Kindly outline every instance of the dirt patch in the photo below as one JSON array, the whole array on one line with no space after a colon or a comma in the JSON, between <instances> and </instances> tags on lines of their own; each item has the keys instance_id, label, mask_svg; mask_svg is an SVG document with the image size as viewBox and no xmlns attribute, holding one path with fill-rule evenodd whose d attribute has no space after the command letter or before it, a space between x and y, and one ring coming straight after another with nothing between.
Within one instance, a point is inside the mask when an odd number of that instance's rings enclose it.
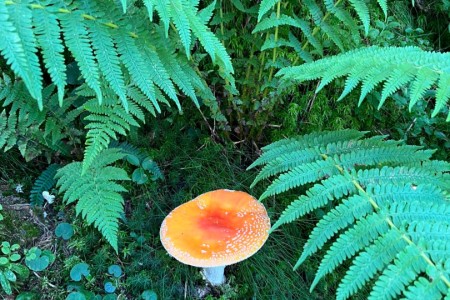
<instances>
[{"instance_id":1,"label":"dirt patch","mask_svg":"<svg viewBox=\"0 0 450 300\"><path fill-rule=\"evenodd\" d=\"M31 207L27 199L13 195L3 195L11 191L11 187L5 184L0 184L0 203L3 207L2 213L4 217L4 220L0 222L1 229L0 232L0 241L7 241L20 244L22 248L28 248L35 246L46 249L51 249L53 241L53 236L54 224L48 219L44 217L46 207L42 208L38 207Z\"/></svg>"}]
</instances>

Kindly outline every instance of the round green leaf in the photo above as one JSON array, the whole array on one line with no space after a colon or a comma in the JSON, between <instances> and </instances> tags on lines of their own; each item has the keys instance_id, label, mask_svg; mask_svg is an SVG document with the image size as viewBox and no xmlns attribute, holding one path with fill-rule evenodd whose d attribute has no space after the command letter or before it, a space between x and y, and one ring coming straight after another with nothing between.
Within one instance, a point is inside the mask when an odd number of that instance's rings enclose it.
<instances>
[{"instance_id":1,"label":"round green leaf","mask_svg":"<svg viewBox=\"0 0 450 300\"><path fill-rule=\"evenodd\" d=\"M145 173L145 170L142 168L138 168L133 172L132 176L132 180L138 184L143 184L148 181L148 177Z\"/></svg>"},{"instance_id":2,"label":"round green leaf","mask_svg":"<svg viewBox=\"0 0 450 300\"><path fill-rule=\"evenodd\" d=\"M37 257L33 259L26 259L25 262L28 267L29 268L33 271L38 271L36 272L42 271L46 269L50 263L49 259L47 256L43 256L41 257Z\"/></svg>"},{"instance_id":3,"label":"round green leaf","mask_svg":"<svg viewBox=\"0 0 450 300\"><path fill-rule=\"evenodd\" d=\"M144 300L157 300L157 295L154 291L150 290L148 290L144 291L141 295L141 298Z\"/></svg>"},{"instance_id":4,"label":"round green leaf","mask_svg":"<svg viewBox=\"0 0 450 300\"><path fill-rule=\"evenodd\" d=\"M86 300L86 298L82 293L78 292L74 292L70 293L67 297L66 300Z\"/></svg>"},{"instance_id":5,"label":"round green leaf","mask_svg":"<svg viewBox=\"0 0 450 300\"><path fill-rule=\"evenodd\" d=\"M73 236L74 232L72 225L68 223L59 223L55 230L55 234L57 237L61 237L65 240L67 240L71 238Z\"/></svg>"},{"instance_id":6,"label":"round green leaf","mask_svg":"<svg viewBox=\"0 0 450 300\"><path fill-rule=\"evenodd\" d=\"M103 298L103 300L115 300L117 299L117 295L115 294L107 294L109 295L105 295Z\"/></svg>"},{"instance_id":7,"label":"round green leaf","mask_svg":"<svg viewBox=\"0 0 450 300\"><path fill-rule=\"evenodd\" d=\"M35 271L41 271L47 268L52 261L54 261L55 256L49 251L48 250L42 251L38 248L34 247L27 251L25 262L25 263L30 270Z\"/></svg>"},{"instance_id":8,"label":"round green leaf","mask_svg":"<svg viewBox=\"0 0 450 300\"><path fill-rule=\"evenodd\" d=\"M0 257L0 265L5 265L9 263L9 259L5 257Z\"/></svg>"},{"instance_id":9,"label":"round green leaf","mask_svg":"<svg viewBox=\"0 0 450 300\"><path fill-rule=\"evenodd\" d=\"M1 249L2 253L6 254L7 255L11 253L10 244L8 242L4 242L2 243L2 247Z\"/></svg>"},{"instance_id":10,"label":"round green leaf","mask_svg":"<svg viewBox=\"0 0 450 300\"><path fill-rule=\"evenodd\" d=\"M112 282L106 282L104 285L104 289L106 293L115 293L113 292L117 289L116 288L113 284Z\"/></svg>"},{"instance_id":11,"label":"round green leaf","mask_svg":"<svg viewBox=\"0 0 450 300\"><path fill-rule=\"evenodd\" d=\"M108 273L112 275L117 278L121 276L122 274L122 270L120 266L118 265L110 265L108 269Z\"/></svg>"},{"instance_id":12,"label":"round green leaf","mask_svg":"<svg viewBox=\"0 0 450 300\"><path fill-rule=\"evenodd\" d=\"M18 244L13 244L11 247L11 251L15 251L19 249L20 249L20 245Z\"/></svg>"},{"instance_id":13,"label":"round green leaf","mask_svg":"<svg viewBox=\"0 0 450 300\"><path fill-rule=\"evenodd\" d=\"M72 267L72 268L70 272L70 276L72 280L76 281L80 281L82 277L82 276L87 277L90 273L88 264L84 263L79 263Z\"/></svg>"},{"instance_id":14,"label":"round green leaf","mask_svg":"<svg viewBox=\"0 0 450 300\"><path fill-rule=\"evenodd\" d=\"M14 262L20 260L21 256L21 255L17 253L13 253L10 257L10 259L9 257L10 261Z\"/></svg>"}]
</instances>

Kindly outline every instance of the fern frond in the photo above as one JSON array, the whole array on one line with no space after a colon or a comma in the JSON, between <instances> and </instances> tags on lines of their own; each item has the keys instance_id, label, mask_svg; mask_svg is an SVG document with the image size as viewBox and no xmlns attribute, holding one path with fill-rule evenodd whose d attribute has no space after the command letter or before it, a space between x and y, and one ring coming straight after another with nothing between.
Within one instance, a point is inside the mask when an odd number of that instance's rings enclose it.
<instances>
[{"instance_id":1,"label":"fern frond","mask_svg":"<svg viewBox=\"0 0 450 300\"><path fill-rule=\"evenodd\" d=\"M337 132L332 132L312 133L300 137L287 139L278 141L262 148L262 150L265 152L246 169L249 170L255 167L266 163L280 156L296 150L305 149L316 146L323 146L332 143L349 139L359 139L366 133L353 130L345 130Z\"/></svg>"},{"instance_id":2,"label":"fern frond","mask_svg":"<svg viewBox=\"0 0 450 300\"><path fill-rule=\"evenodd\" d=\"M433 151L422 150L418 147L405 145L397 141L387 140L383 136L361 139L363 133L359 135L349 132L337 132L303 138L292 138L277 142L263 149L264 153L253 165L265 165L258 176L257 180L281 173L260 197L260 199L312 183L315 184L288 206L272 227L270 232L317 209L329 209L316 225L304 246L303 252L295 265L294 270L310 256L326 246L336 236L335 240L323 258L311 287L311 291L322 278L347 260L351 260L351 266L340 283L337 294L337 299L347 299L372 280L376 281L370 299L391 298L403 293L410 298L428 293L442 296L450 286L449 272L450 250L450 202L447 194L450 189L450 163L430 160ZM421 278L423 271L434 282L425 282ZM350 137L335 141L329 141L341 135ZM382 276L376 276L380 271Z\"/></svg>"},{"instance_id":3,"label":"fern frond","mask_svg":"<svg viewBox=\"0 0 450 300\"><path fill-rule=\"evenodd\" d=\"M364 27L365 35L367 36L369 30L370 22L370 18L369 9L367 6L365 1L357 0L349 0L350 3L355 10Z\"/></svg>"},{"instance_id":4,"label":"fern frond","mask_svg":"<svg viewBox=\"0 0 450 300\"><path fill-rule=\"evenodd\" d=\"M3 81L0 76L0 105L6 108L2 114L2 118L5 118L5 125L0 132L0 149L8 150L16 146L19 150L26 161L30 161L44 151L49 149L60 152L65 155L70 152L69 146L61 141L76 137L70 131L75 118L81 113L79 109L71 110L73 98L68 98L64 105L59 107L59 95L54 94L55 90L55 86L51 84L45 87L42 92L44 108L41 112L34 101L29 101L31 97L28 89L22 80L13 81L3 73Z\"/></svg>"},{"instance_id":5,"label":"fern frond","mask_svg":"<svg viewBox=\"0 0 450 300\"><path fill-rule=\"evenodd\" d=\"M364 97L370 92L381 82L385 81L379 106L380 108L384 103L385 99L404 86L411 82L411 91L410 110L432 84L437 84L436 97L436 104L432 115L434 116L446 106L450 95L449 85L450 81L449 65L450 57L449 53L437 53L424 51L415 47L389 47L383 48L374 46L355 50L335 56L329 57L310 63L306 63L300 66L284 68L277 73L285 80L302 81L323 78L320 87L324 86L335 79L346 75L348 83L343 94L347 93L356 86L359 82L363 82L361 91L360 104Z\"/></svg>"},{"instance_id":6,"label":"fern frond","mask_svg":"<svg viewBox=\"0 0 450 300\"><path fill-rule=\"evenodd\" d=\"M85 25L84 20L80 11L75 11L70 14L63 15L60 19L62 29L67 47L71 52L77 61L81 72L87 83L96 93L99 103L102 103L103 98L100 87L100 79L99 68L95 58L93 50L90 44L90 37Z\"/></svg>"},{"instance_id":7,"label":"fern frond","mask_svg":"<svg viewBox=\"0 0 450 300\"><path fill-rule=\"evenodd\" d=\"M258 13L258 22L262 20L263 15L267 13L274 5L280 1L281 0L265 0L261 1Z\"/></svg>"},{"instance_id":8,"label":"fern frond","mask_svg":"<svg viewBox=\"0 0 450 300\"><path fill-rule=\"evenodd\" d=\"M314 253L319 249L333 236L340 230L345 228L352 223L368 214L373 212L372 207L361 195L355 195L343 201L340 205L333 209L319 221L306 242L301 256L295 265L301 265L305 260L308 257Z\"/></svg>"},{"instance_id":9,"label":"fern frond","mask_svg":"<svg viewBox=\"0 0 450 300\"><path fill-rule=\"evenodd\" d=\"M123 74L121 69L117 51L114 45L113 40L107 27L94 23L90 25L89 32L92 39L92 44L98 64L99 68L115 93L118 95L126 111L128 111L128 103L127 101L125 84Z\"/></svg>"},{"instance_id":10,"label":"fern frond","mask_svg":"<svg viewBox=\"0 0 450 300\"><path fill-rule=\"evenodd\" d=\"M7 8L4 0L0 4L0 30L2 38L0 45L0 52L7 60L8 64L10 64L13 70L22 77L29 90L32 97L37 100L39 108L43 108L41 91L42 89L42 73L37 55L36 40L32 27L32 15L31 10L26 3L9 6Z\"/></svg>"},{"instance_id":11,"label":"fern frond","mask_svg":"<svg viewBox=\"0 0 450 300\"><path fill-rule=\"evenodd\" d=\"M57 184L61 192L64 192L63 200L68 204L77 201L75 209L77 214L82 216L89 224L93 224L102 234L117 252L118 248L117 234L119 225L118 220L123 210L123 199L120 193L126 191L125 187L115 182L119 181L130 180L124 170L119 168L110 166L110 164L120 159L124 156L119 149L106 149L100 154L99 159L92 163L88 170L84 172L81 162L74 162L69 164L58 170L56 177L58 179Z\"/></svg>"},{"instance_id":12,"label":"fern frond","mask_svg":"<svg viewBox=\"0 0 450 300\"><path fill-rule=\"evenodd\" d=\"M435 117L444 106L446 106L448 101L450 97L450 72L446 71L446 72L441 73L439 79L438 87L436 91L436 104L434 109L432 113L432 117ZM446 121L450 121L450 111L449 114Z\"/></svg>"},{"instance_id":13,"label":"fern frond","mask_svg":"<svg viewBox=\"0 0 450 300\"><path fill-rule=\"evenodd\" d=\"M191 6L184 5L183 7L188 18L190 23L191 29L195 34L204 48L211 58L213 62L217 64L222 67L225 73L225 78L233 80L228 74L234 73L233 67L231 61L231 59L222 43L220 41L211 31L207 26L202 23L200 19L196 16Z\"/></svg>"},{"instance_id":14,"label":"fern frond","mask_svg":"<svg viewBox=\"0 0 450 300\"><path fill-rule=\"evenodd\" d=\"M122 106L112 104L106 105L100 105L94 101L91 100L84 105L85 109L91 113L85 117L85 120L90 122L84 127L89 130L86 135L86 145L83 163L83 173L87 170L93 162L97 159L100 152L107 148L111 141L112 140L117 140L117 135L123 135L125 136L132 126L139 127L139 123L135 120L133 116L127 113Z\"/></svg>"},{"instance_id":15,"label":"fern frond","mask_svg":"<svg viewBox=\"0 0 450 300\"><path fill-rule=\"evenodd\" d=\"M121 55L121 60L122 62L128 70L131 77L136 84L142 91L151 101L153 106L159 114L162 111L157 101L155 93L155 88L153 82L149 80L152 76L151 72L143 58L140 54L140 52L134 40L123 32L119 33L118 33L113 36L116 44Z\"/></svg>"},{"instance_id":16,"label":"fern frond","mask_svg":"<svg viewBox=\"0 0 450 300\"><path fill-rule=\"evenodd\" d=\"M423 277L419 277L409 288L405 293L406 299L423 299L438 300L442 299L442 295L440 291L439 285L439 281L431 280L431 281L427 278Z\"/></svg>"},{"instance_id":17,"label":"fern frond","mask_svg":"<svg viewBox=\"0 0 450 300\"><path fill-rule=\"evenodd\" d=\"M182 42L185 48L186 55L189 57L190 55L191 35L188 17L187 16L184 11L183 5L182 4L182 0L169 0L170 6L170 10L175 26L179 33Z\"/></svg>"},{"instance_id":18,"label":"fern frond","mask_svg":"<svg viewBox=\"0 0 450 300\"><path fill-rule=\"evenodd\" d=\"M42 192L51 190L50 189L54 186L56 182L54 178L58 169L61 167L56 164L50 164L39 176L34 183L32 188L30 192L30 204L35 205L42 206L44 199L42 195Z\"/></svg>"},{"instance_id":19,"label":"fern frond","mask_svg":"<svg viewBox=\"0 0 450 300\"><path fill-rule=\"evenodd\" d=\"M370 279L374 277L377 272L381 270L390 262L394 259L397 253L405 248L408 244L401 237L401 233L396 230L391 230L376 240L354 259L353 263L342 280L337 290L336 299L345 299L354 294L367 283Z\"/></svg>"},{"instance_id":20,"label":"fern frond","mask_svg":"<svg viewBox=\"0 0 450 300\"><path fill-rule=\"evenodd\" d=\"M155 110L160 112L158 101L165 102L166 95L181 109L176 89L172 81L198 105L194 89L201 86L203 95L211 94L206 84L193 84L199 76L183 78L187 67L192 72L192 67L185 59L190 57L192 40L197 37L212 59L220 68L220 75L227 79L230 84L234 87L233 69L230 58L222 44L207 26L197 7L199 3L184 0L162 1L145 1L146 7L135 5L125 14L121 13L117 4L110 1L108 5L100 1L85 1L77 3L66 3L62 1L55 1L36 4L27 0L22 2L4 1L0 2L0 32L3 38L0 44L0 54L4 57L14 73L23 79L32 97L37 99L39 107L42 110L42 73L37 51L41 52L45 67L58 90L59 101L61 106L66 82L66 71L63 54L67 48L67 55L74 59L81 72L81 77L95 93L100 104L103 99L102 89L107 86L118 96L126 110L128 110L127 88L135 84L151 102ZM174 36L168 34L170 22L178 32L187 56L169 55L164 62L159 56L160 52L177 53L179 44ZM156 23L140 22L146 8L152 20L153 8L159 13L161 26ZM157 37L163 29L166 35L161 39L155 39L148 32L154 32ZM209 14L215 7L211 4L205 12ZM126 8L126 1L122 1L122 11ZM158 86L165 94L158 93ZM213 102L215 97L209 97Z\"/></svg>"},{"instance_id":21,"label":"fern frond","mask_svg":"<svg viewBox=\"0 0 450 300\"><path fill-rule=\"evenodd\" d=\"M310 289L311 292L322 277L332 271L345 260L352 257L356 253L370 245L376 239L381 235L387 234L389 227L385 220L384 216L375 213L355 223L354 227L341 234L331 247L327 252L322 260ZM294 268L298 268L297 264Z\"/></svg>"},{"instance_id":22,"label":"fern frond","mask_svg":"<svg viewBox=\"0 0 450 300\"><path fill-rule=\"evenodd\" d=\"M389 299L397 296L404 290L406 286L412 282L418 274L425 271L426 263L420 257L420 253L416 246L409 245L404 250L397 254L397 256L393 263L388 266L383 272L377 281L376 281L373 289L369 296L371 300L387 298Z\"/></svg>"},{"instance_id":23,"label":"fern frond","mask_svg":"<svg viewBox=\"0 0 450 300\"><path fill-rule=\"evenodd\" d=\"M35 9L33 12L33 23L35 27L37 41L41 49L44 61L47 69L53 82L58 88L58 97L60 105L62 104L64 93L64 88L66 84L66 67L64 63L64 55L63 57L64 47L60 39L61 31L57 17L45 10Z\"/></svg>"},{"instance_id":24,"label":"fern frond","mask_svg":"<svg viewBox=\"0 0 450 300\"><path fill-rule=\"evenodd\" d=\"M316 162L308 163L294 168L294 169L286 173L281 175L269 186L265 192L261 195L260 200L264 200L266 198L286 191L293 188L309 183L317 181L322 178L323 178L337 174L338 172L333 164L328 161L318 161Z\"/></svg>"},{"instance_id":25,"label":"fern frond","mask_svg":"<svg viewBox=\"0 0 450 300\"><path fill-rule=\"evenodd\" d=\"M181 110L181 106L178 99L175 88L165 67L158 56L158 54L154 51L150 50L150 47L142 42L136 44L144 49L144 56L147 64L150 68L150 72L151 76L150 79L169 96L169 98L173 100L177 106L178 109Z\"/></svg>"}]
</instances>

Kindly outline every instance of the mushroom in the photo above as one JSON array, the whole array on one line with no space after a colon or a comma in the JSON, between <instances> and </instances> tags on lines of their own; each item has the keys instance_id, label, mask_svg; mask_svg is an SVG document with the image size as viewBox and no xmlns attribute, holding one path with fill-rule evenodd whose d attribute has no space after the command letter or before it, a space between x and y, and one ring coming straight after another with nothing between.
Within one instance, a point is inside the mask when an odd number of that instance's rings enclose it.
<instances>
[{"instance_id":1,"label":"mushroom","mask_svg":"<svg viewBox=\"0 0 450 300\"><path fill-rule=\"evenodd\" d=\"M220 285L225 282L224 271L225 266L239 262L251 256L259 250L268 238L268 232L270 228L270 220L263 205L250 195L244 192L222 189L205 193L192 200L177 207L165 218L161 226L160 233L161 242L169 254L184 264L204 268L203 273L207 281L214 285Z\"/></svg>"}]
</instances>

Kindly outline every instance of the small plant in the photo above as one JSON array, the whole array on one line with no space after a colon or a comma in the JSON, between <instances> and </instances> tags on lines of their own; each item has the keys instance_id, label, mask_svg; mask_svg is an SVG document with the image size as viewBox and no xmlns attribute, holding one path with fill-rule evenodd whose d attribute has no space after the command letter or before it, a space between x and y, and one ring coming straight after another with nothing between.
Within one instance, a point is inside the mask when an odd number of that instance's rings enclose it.
<instances>
[{"instance_id":1,"label":"small plant","mask_svg":"<svg viewBox=\"0 0 450 300\"><path fill-rule=\"evenodd\" d=\"M67 240L71 238L73 236L74 232L73 227L71 224L67 223L59 223L55 229L55 234L57 237L61 237L62 239Z\"/></svg>"},{"instance_id":2,"label":"small plant","mask_svg":"<svg viewBox=\"0 0 450 300\"><path fill-rule=\"evenodd\" d=\"M24 279L28 278L29 274L29 270L19 262L22 257L18 252L21 247L17 244L11 244L5 241L1 245L1 251L3 255L0 256L0 284L4 292L8 295L12 295L12 289L11 284L17 283L17 279Z\"/></svg>"},{"instance_id":3,"label":"small plant","mask_svg":"<svg viewBox=\"0 0 450 300\"><path fill-rule=\"evenodd\" d=\"M45 270L50 264L54 262L56 257L55 256L51 251L47 250L42 250L36 247L34 247L28 250L25 250L25 256L26 254L25 262L26 266L31 270L37 272Z\"/></svg>"},{"instance_id":4,"label":"small plant","mask_svg":"<svg viewBox=\"0 0 450 300\"><path fill-rule=\"evenodd\" d=\"M110 265L108 268L108 274L104 274L108 279L105 280L103 284L103 292L107 294L102 297L100 294L97 294L87 289L83 283L83 278L87 280L89 284L90 283L95 282L95 278L91 274L90 266L86 263L83 262L75 264L71 269L70 272L70 279L74 281L68 283L67 290L71 292L67 297L66 300L75 299L89 299L95 297L99 297L102 299L117 299L117 295L115 292L120 285L121 284L120 279L122 275L122 268L118 265Z\"/></svg>"}]
</instances>

